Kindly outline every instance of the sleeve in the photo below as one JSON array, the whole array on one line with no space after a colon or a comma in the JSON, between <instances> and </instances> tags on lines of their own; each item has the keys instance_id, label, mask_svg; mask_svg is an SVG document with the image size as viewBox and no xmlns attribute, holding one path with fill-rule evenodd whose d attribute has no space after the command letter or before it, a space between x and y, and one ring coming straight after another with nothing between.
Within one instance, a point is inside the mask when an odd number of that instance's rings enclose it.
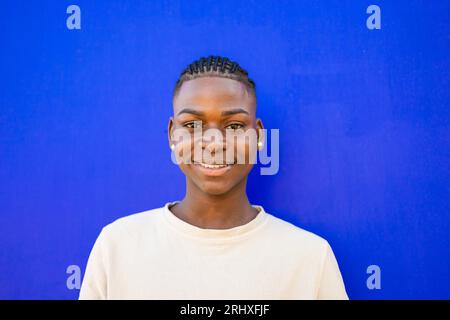
<instances>
[{"instance_id":1,"label":"sleeve","mask_svg":"<svg viewBox=\"0 0 450 320\"><path fill-rule=\"evenodd\" d=\"M349 300L341 274L334 254L328 242L326 244L325 255L322 266L322 271L321 273L317 298L320 300Z\"/></svg>"},{"instance_id":2,"label":"sleeve","mask_svg":"<svg viewBox=\"0 0 450 320\"><path fill-rule=\"evenodd\" d=\"M90 254L86 268L79 296L79 300L102 300L107 299L107 277L105 265L105 252L104 247L105 229L103 229L97 238Z\"/></svg>"}]
</instances>

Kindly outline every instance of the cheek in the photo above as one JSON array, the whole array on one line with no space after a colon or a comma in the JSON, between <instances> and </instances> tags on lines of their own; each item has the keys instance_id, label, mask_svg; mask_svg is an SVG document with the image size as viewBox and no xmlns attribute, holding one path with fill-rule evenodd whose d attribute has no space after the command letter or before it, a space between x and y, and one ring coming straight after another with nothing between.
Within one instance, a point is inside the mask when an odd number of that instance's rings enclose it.
<instances>
[{"instance_id":1,"label":"cheek","mask_svg":"<svg viewBox=\"0 0 450 320\"><path fill-rule=\"evenodd\" d=\"M236 146L235 151L239 160L240 159L241 161L237 163L252 165L256 163L256 161L257 145L251 141L249 142L250 141L243 142L245 141L241 141L236 144ZM242 162L242 159L245 159L245 162Z\"/></svg>"},{"instance_id":2,"label":"cheek","mask_svg":"<svg viewBox=\"0 0 450 320\"><path fill-rule=\"evenodd\" d=\"M178 164L181 166L185 165L190 163L194 154L194 151L192 139L190 141L187 139L179 142L175 144L175 148L173 151L175 155Z\"/></svg>"}]
</instances>

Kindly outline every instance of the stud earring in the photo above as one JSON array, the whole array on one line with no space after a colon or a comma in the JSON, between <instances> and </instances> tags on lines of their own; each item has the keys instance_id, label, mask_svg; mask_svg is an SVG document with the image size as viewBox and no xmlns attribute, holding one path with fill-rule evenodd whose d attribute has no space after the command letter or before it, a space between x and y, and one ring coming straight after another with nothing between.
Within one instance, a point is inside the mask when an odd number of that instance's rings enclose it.
<instances>
[{"instance_id":1,"label":"stud earring","mask_svg":"<svg viewBox=\"0 0 450 320\"><path fill-rule=\"evenodd\" d=\"M257 145L259 150L261 150L263 146L263 143L260 141L258 141Z\"/></svg>"},{"instance_id":2,"label":"stud earring","mask_svg":"<svg viewBox=\"0 0 450 320\"><path fill-rule=\"evenodd\" d=\"M174 150L175 149L175 145L173 144L171 144L170 147L171 150Z\"/></svg>"}]
</instances>

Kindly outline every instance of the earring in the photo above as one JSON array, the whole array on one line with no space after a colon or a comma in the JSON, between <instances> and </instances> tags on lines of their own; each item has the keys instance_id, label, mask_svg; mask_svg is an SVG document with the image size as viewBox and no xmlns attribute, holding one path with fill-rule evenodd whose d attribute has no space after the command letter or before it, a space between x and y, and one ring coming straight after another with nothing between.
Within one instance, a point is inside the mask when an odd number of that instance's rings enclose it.
<instances>
[{"instance_id":1,"label":"earring","mask_svg":"<svg viewBox=\"0 0 450 320\"><path fill-rule=\"evenodd\" d=\"M175 145L173 144L171 144L170 147L171 150L174 150L175 149Z\"/></svg>"},{"instance_id":2,"label":"earring","mask_svg":"<svg viewBox=\"0 0 450 320\"><path fill-rule=\"evenodd\" d=\"M263 143L260 141L258 141L257 145L259 150L261 150L263 146Z\"/></svg>"}]
</instances>

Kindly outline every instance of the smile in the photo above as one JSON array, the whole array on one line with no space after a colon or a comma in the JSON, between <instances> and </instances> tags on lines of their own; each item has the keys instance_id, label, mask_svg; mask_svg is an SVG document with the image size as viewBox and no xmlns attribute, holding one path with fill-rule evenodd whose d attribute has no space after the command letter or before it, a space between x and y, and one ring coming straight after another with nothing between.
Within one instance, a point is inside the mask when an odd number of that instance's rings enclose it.
<instances>
[{"instance_id":1,"label":"smile","mask_svg":"<svg viewBox=\"0 0 450 320\"><path fill-rule=\"evenodd\" d=\"M194 162L194 166L200 170L204 175L209 176L220 176L224 174L230 170L232 168L233 164L208 164L200 162Z\"/></svg>"},{"instance_id":2,"label":"smile","mask_svg":"<svg viewBox=\"0 0 450 320\"><path fill-rule=\"evenodd\" d=\"M205 168L213 169L217 169L226 167L232 165L230 164L208 164L200 162L196 162L193 164L198 165L199 165Z\"/></svg>"}]
</instances>

